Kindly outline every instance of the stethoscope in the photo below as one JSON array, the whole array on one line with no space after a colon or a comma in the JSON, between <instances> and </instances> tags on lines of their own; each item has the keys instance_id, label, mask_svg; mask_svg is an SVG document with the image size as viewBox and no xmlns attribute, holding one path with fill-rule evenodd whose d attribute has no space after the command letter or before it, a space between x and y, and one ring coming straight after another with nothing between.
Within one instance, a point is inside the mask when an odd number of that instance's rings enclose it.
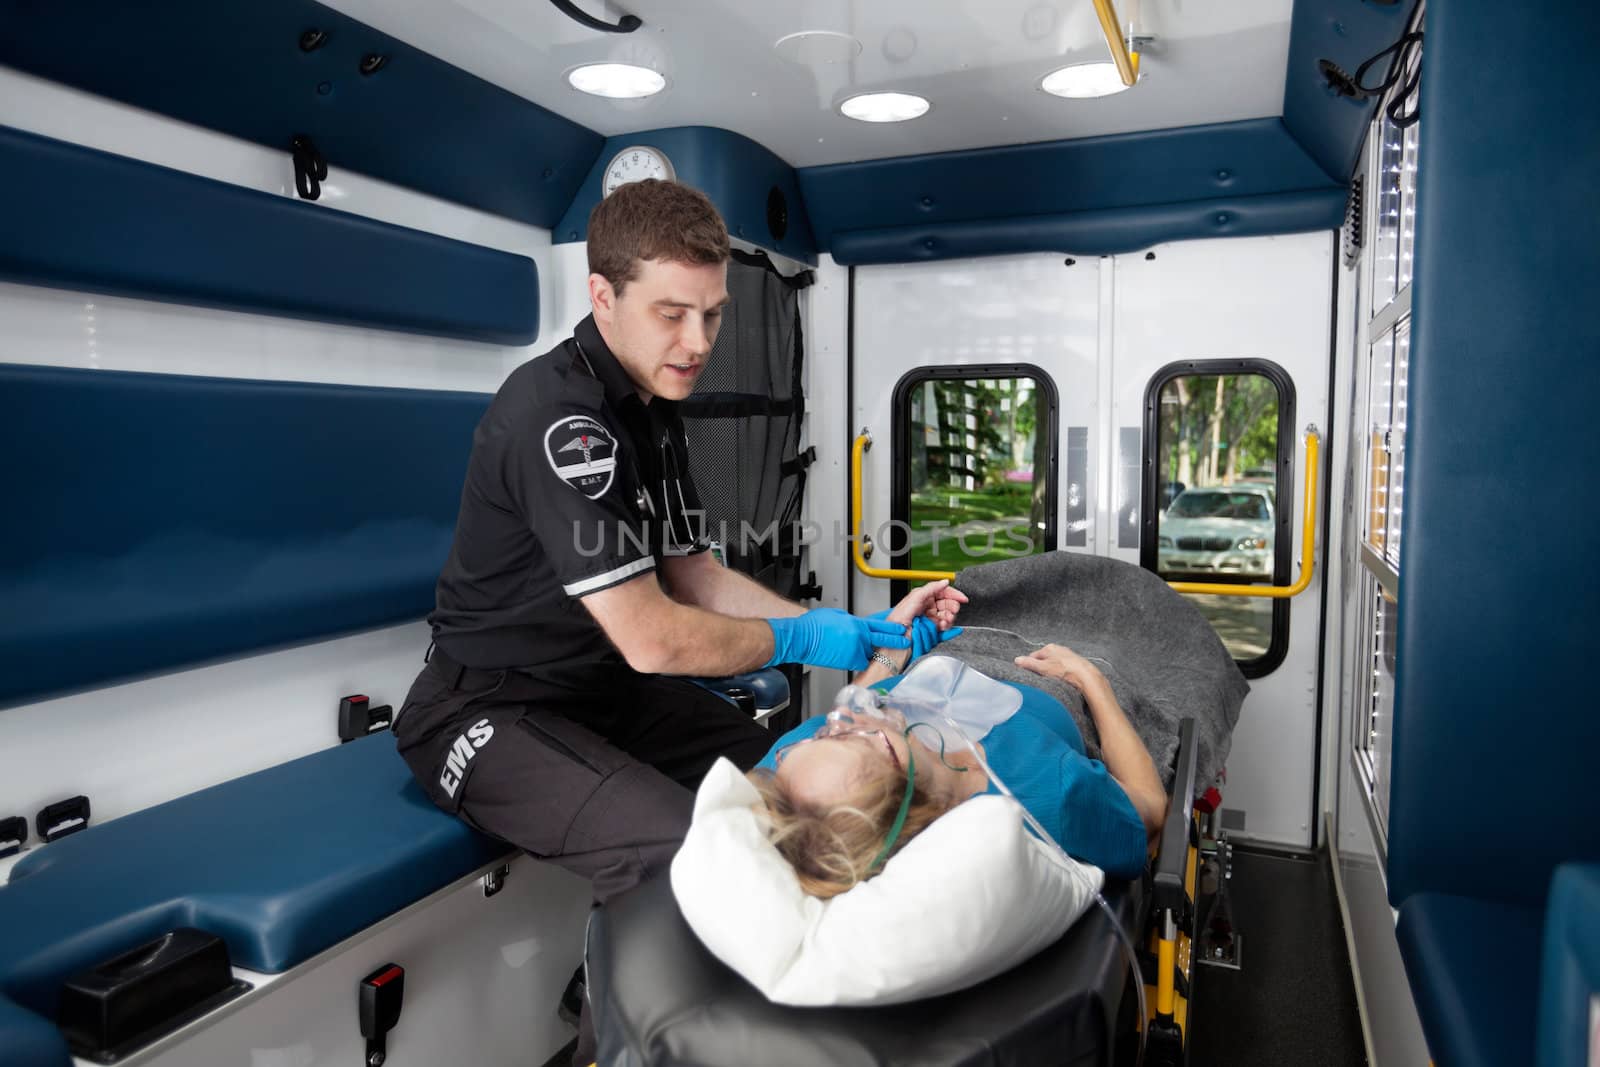
<instances>
[{"instance_id":1,"label":"stethoscope","mask_svg":"<svg viewBox=\"0 0 1600 1067\"><path fill-rule=\"evenodd\" d=\"M681 474L675 450L671 445L669 432L664 430L659 441L662 474L661 485L663 507L669 499L668 472L678 499L678 513L667 517L666 528L674 549L685 549L693 546L695 538L689 524L687 503L682 492ZM636 503L641 513L652 519L659 517L654 501L647 490L635 457L630 449L625 449L629 469L636 487ZM573 336L572 341L587 371L595 381L599 379L585 350L577 338ZM687 537L680 537L678 526L681 520Z\"/></svg>"}]
</instances>

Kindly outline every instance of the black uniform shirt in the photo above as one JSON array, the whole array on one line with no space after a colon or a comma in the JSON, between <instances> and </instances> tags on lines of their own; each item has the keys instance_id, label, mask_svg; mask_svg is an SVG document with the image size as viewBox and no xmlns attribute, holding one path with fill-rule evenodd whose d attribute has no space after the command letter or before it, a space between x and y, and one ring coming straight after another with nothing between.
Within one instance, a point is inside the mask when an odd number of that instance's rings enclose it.
<instances>
[{"instance_id":1,"label":"black uniform shirt","mask_svg":"<svg viewBox=\"0 0 1600 1067\"><path fill-rule=\"evenodd\" d=\"M528 668L578 686L599 679L625 662L578 599L653 570L659 557L704 551L702 505L688 473L687 448L676 403L657 397L643 404L626 372L602 340L591 315L576 326L573 338L516 369L501 387L476 430L452 548L437 585L436 608L429 619L436 644L460 663L476 668Z\"/></svg>"}]
</instances>

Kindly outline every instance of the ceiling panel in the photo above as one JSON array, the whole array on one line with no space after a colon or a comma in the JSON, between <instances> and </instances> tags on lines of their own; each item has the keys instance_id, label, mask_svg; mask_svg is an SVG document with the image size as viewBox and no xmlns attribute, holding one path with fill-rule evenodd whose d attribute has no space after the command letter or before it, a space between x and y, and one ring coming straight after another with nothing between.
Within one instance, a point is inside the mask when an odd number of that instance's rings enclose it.
<instances>
[{"instance_id":1,"label":"ceiling panel","mask_svg":"<svg viewBox=\"0 0 1600 1067\"><path fill-rule=\"evenodd\" d=\"M712 125L745 134L798 167L923 153L1063 139L1277 116L1281 113L1293 0L1232 0L1222 5L1187 0L1121 0L1119 13L1156 40L1143 57L1142 82L1131 91L1098 100L1060 100L1037 89L1041 76L1061 65L1106 59L1108 53L1090 0L803 0L787 3L740 0L630 0L625 8L578 0L585 11L614 21L624 10L645 22L631 35L604 34L581 27L543 0L332 0L330 6L605 135L683 125ZM668 90L644 101L608 101L578 93L566 84L565 73L576 65L615 60L649 66L668 77ZM840 116L836 105L854 93L883 89L917 92L933 101L929 114L901 124L864 124ZM847 34L861 44L857 54L845 61L796 61L773 47L780 38L803 30Z\"/></svg>"}]
</instances>

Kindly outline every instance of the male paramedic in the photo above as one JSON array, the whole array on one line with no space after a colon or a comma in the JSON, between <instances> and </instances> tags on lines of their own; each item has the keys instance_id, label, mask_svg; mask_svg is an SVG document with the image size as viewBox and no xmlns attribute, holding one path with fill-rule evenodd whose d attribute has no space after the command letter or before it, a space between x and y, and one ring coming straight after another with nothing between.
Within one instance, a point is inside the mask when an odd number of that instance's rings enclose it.
<instances>
[{"instance_id":1,"label":"male paramedic","mask_svg":"<svg viewBox=\"0 0 1600 1067\"><path fill-rule=\"evenodd\" d=\"M787 662L854 670L867 666L874 646L910 647L906 628L829 609L806 610L718 563L708 551L677 404L689 395L710 356L727 296L728 232L711 202L700 192L670 181L626 184L596 206L590 218L587 246L591 311L571 338L512 372L477 425L452 548L437 584L431 653L394 723L399 750L434 803L488 834L591 878L598 903L665 868L689 826L693 790L719 755L747 770L763 757L772 737L730 703L680 676L720 676ZM945 597L929 612L946 627L960 604Z\"/></svg>"}]
</instances>

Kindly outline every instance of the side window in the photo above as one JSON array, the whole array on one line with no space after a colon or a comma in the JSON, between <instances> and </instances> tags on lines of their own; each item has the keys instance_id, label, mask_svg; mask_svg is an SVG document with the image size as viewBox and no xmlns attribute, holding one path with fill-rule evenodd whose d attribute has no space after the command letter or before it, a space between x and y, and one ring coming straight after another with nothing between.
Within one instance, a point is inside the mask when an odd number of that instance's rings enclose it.
<instances>
[{"instance_id":1,"label":"side window","mask_svg":"<svg viewBox=\"0 0 1600 1067\"><path fill-rule=\"evenodd\" d=\"M1366 630L1358 635L1364 646L1358 649L1358 702L1353 717L1352 756L1365 783L1387 782L1394 711L1398 605L1393 595L1370 573L1359 573L1361 624ZM1371 797L1380 825L1387 828L1389 794L1387 789L1372 789Z\"/></svg>"},{"instance_id":2,"label":"side window","mask_svg":"<svg viewBox=\"0 0 1600 1067\"><path fill-rule=\"evenodd\" d=\"M956 571L975 564L1055 549L1057 400L1053 383L1040 367L1022 365L918 368L897 383L894 402L895 479L893 489L893 516L900 526L890 544L894 567L901 569ZM897 599L909 585L896 581L894 595Z\"/></svg>"},{"instance_id":3,"label":"side window","mask_svg":"<svg viewBox=\"0 0 1600 1067\"><path fill-rule=\"evenodd\" d=\"M1387 834L1390 741L1394 728L1395 640L1404 495L1416 189L1420 143L1420 122L1398 126L1381 107L1368 131L1366 184L1374 193L1365 236L1367 262L1361 265L1358 297L1365 359L1358 359L1354 443L1361 452L1360 467L1352 473L1362 487L1363 504L1359 511L1357 633L1366 643L1354 665L1356 707L1351 742L1357 775L1365 790L1381 836ZM1411 53L1411 62L1420 62L1420 49Z\"/></svg>"},{"instance_id":4,"label":"side window","mask_svg":"<svg viewBox=\"0 0 1600 1067\"><path fill-rule=\"evenodd\" d=\"M1274 364L1258 360L1185 362L1166 367L1153 378L1146 395L1144 498L1145 527L1141 537L1141 564L1169 581L1232 585L1282 585L1291 582L1293 497L1291 484L1294 413L1294 389L1286 373ZM1247 675L1260 677L1275 668L1287 651L1288 605L1287 600L1222 594L1185 593L1205 615Z\"/></svg>"}]
</instances>

